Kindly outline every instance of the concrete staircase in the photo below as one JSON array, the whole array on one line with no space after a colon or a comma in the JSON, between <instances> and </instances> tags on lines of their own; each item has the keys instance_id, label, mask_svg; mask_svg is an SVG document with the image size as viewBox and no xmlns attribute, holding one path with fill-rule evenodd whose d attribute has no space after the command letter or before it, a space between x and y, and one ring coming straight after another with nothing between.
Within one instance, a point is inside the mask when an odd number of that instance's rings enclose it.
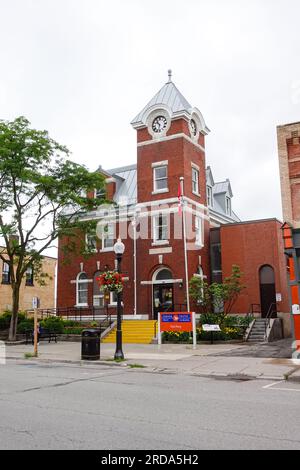
<instances>
[{"instance_id":1,"label":"concrete staircase","mask_svg":"<svg viewBox=\"0 0 300 470\"><path fill-rule=\"evenodd\" d=\"M153 339L155 336L155 327L156 321L148 320L124 320L122 323L122 343L130 343L151 344ZM103 343L116 343L116 326L106 337L102 339Z\"/></svg>"},{"instance_id":2,"label":"concrete staircase","mask_svg":"<svg viewBox=\"0 0 300 470\"><path fill-rule=\"evenodd\" d=\"M249 336L248 338L248 342L256 343L265 341L265 336L266 326L267 320L262 318L260 319L256 319Z\"/></svg>"}]
</instances>

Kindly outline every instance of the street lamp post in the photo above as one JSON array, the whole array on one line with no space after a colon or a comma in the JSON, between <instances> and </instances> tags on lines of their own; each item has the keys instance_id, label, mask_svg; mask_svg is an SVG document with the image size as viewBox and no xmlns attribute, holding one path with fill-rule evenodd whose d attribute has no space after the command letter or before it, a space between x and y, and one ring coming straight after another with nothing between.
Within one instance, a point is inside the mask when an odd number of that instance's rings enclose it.
<instances>
[{"instance_id":1,"label":"street lamp post","mask_svg":"<svg viewBox=\"0 0 300 470\"><path fill-rule=\"evenodd\" d=\"M122 292L117 292L117 321L116 344L116 349L114 357L115 360L124 360L124 355L122 349L122 319L121 315L122 305ZM121 273L121 263L123 254L125 250L125 246L122 242L120 237L114 245L114 251L116 256L117 264L117 269L118 273Z\"/></svg>"}]
</instances>

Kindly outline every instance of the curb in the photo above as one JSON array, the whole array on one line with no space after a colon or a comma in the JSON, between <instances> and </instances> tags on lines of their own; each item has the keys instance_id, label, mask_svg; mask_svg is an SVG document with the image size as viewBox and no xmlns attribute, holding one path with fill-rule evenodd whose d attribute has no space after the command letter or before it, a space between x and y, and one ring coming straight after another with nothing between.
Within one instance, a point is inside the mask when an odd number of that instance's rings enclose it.
<instances>
[{"instance_id":1,"label":"curb","mask_svg":"<svg viewBox=\"0 0 300 470\"><path fill-rule=\"evenodd\" d=\"M49 363L55 364L60 363L64 364L85 365L104 365L109 366L126 367L129 365L125 362L120 362L120 363L112 361L106 361L102 360L98 361L74 360L49 359L31 358L27 359L23 357L19 357L7 356L6 358L7 360L11 360L24 361L30 363L40 363L51 364Z\"/></svg>"},{"instance_id":2,"label":"curb","mask_svg":"<svg viewBox=\"0 0 300 470\"><path fill-rule=\"evenodd\" d=\"M161 368L157 367L153 368L142 364L143 368L130 368L130 362L122 362L118 363L113 361L101 360L97 361L75 360L46 359L32 358L28 359L20 357L7 357L8 360L12 360L21 361L22 363L41 364L69 364L78 366L88 365L97 366L118 367L125 368L132 371L141 371L154 374L167 375L184 375L192 377L207 378L218 380L226 380L230 381L243 382L256 380L273 381L289 381L300 382L300 377L291 378L291 376L298 368L291 371L281 376L252 375L246 374L236 374L228 373L230 374L220 373L196 373L189 371L180 371L177 369Z\"/></svg>"}]
</instances>

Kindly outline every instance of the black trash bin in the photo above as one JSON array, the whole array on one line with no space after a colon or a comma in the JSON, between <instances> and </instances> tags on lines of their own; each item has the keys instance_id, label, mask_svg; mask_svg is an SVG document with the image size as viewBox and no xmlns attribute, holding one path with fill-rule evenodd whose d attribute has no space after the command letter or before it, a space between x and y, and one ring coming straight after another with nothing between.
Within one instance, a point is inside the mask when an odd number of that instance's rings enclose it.
<instances>
[{"instance_id":1,"label":"black trash bin","mask_svg":"<svg viewBox=\"0 0 300 470\"><path fill-rule=\"evenodd\" d=\"M82 331L81 356L82 360L100 360L100 330L94 329L87 329Z\"/></svg>"}]
</instances>

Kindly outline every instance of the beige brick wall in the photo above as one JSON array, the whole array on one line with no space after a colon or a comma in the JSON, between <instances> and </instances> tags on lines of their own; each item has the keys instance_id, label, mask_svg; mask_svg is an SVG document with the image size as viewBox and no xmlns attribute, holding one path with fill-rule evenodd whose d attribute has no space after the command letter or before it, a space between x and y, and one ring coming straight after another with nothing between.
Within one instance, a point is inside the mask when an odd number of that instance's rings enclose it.
<instances>
[{"instance_id":1,"label":"beige brick wall","mask_svg":"<svg viewBox=\"0 0 300 470\"><path fill-rule=\"evenodd\" d=\"M298 132L300 138L300 123L293 123L277 127L277 128L279 163L281 186L282 205L283 213L283 218L285 222L288 222L296 228L300 228L300 219L298 215L300 212L300 200L297 196L298 192L298 185L300 188L300 181L291 177L292 170L292 166L295 162L300 161L300 156L295 158L295 157L289 159L289 151L292 150L288 148L287 141L292 138Z\"/></svg>"},{"instance_id":2,"label":"beige brick wall","mask_svg":"<svg viewBox=\"0 0 300 470\"><path fill-rule=\"evenodd\" d=\"M34 280L33 286L26 286L24 280L21 287L20 298L20 310L32 309L32 301L33 297L38 297L40 300L40 308L51 308L55 307L55 287L56 265L57 261L55 258L45 257L43 263L43 272L48 274L50 278L46 280L46 286L40 286L36 280ZM0 260L0 314L5 310L10 310L12 306L12 290L10 285L2 284L2 278L3 262Z\"/></svg>"}]
</instances>

